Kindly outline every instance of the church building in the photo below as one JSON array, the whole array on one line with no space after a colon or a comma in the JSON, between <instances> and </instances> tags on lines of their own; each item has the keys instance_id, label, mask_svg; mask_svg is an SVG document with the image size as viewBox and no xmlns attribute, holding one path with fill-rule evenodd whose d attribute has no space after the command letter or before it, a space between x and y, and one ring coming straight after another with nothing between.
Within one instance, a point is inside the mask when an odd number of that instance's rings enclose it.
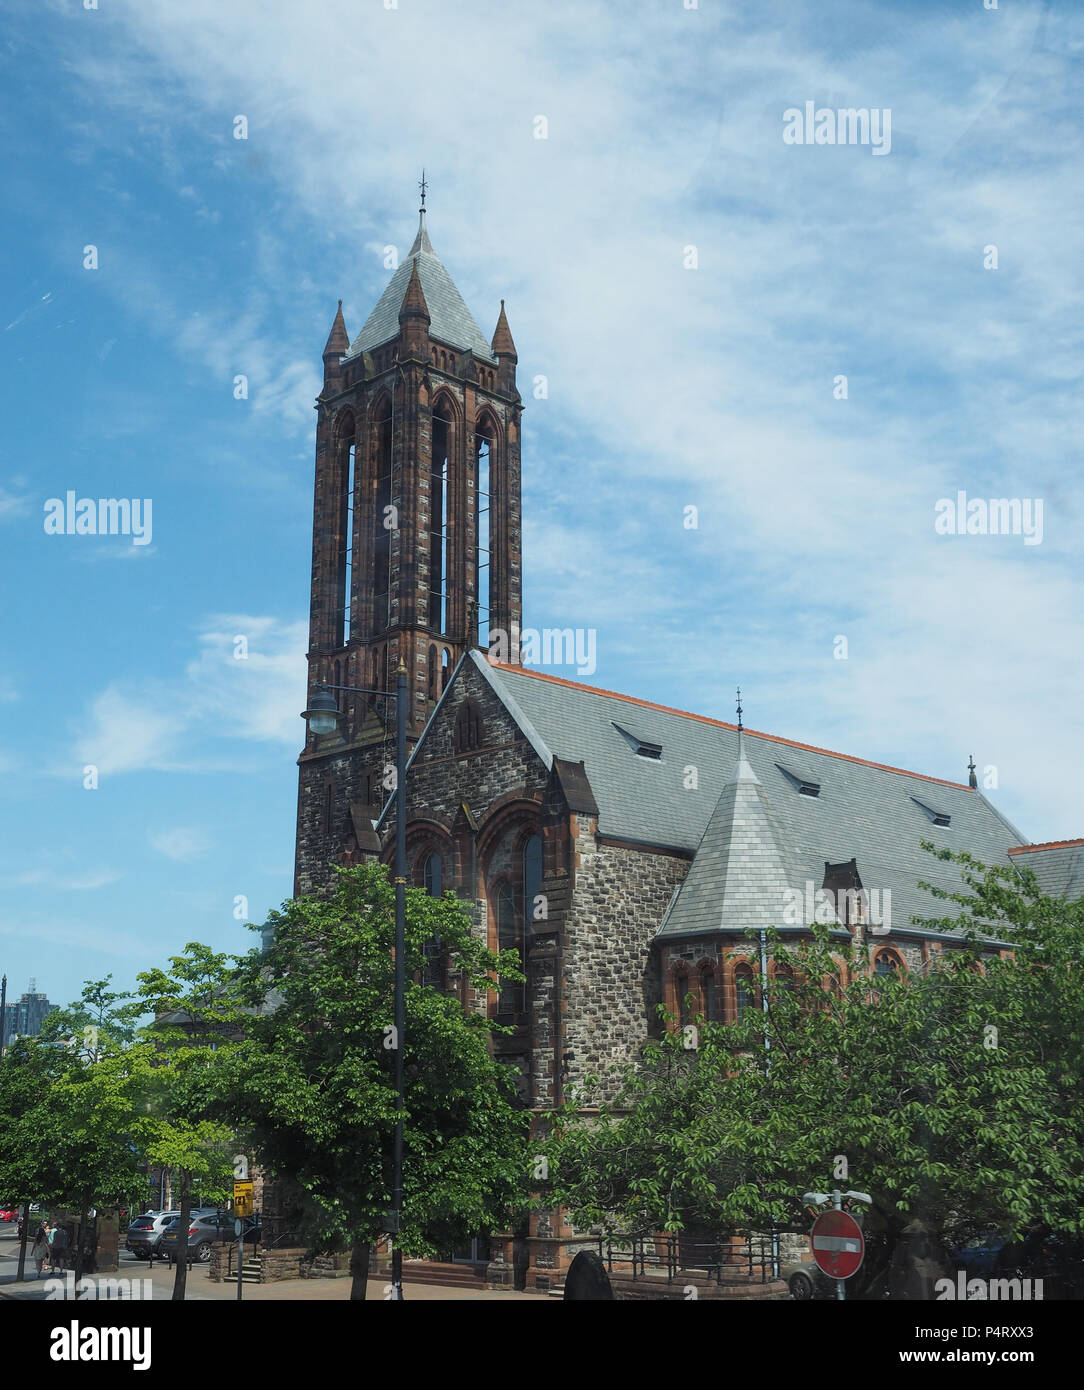
<instances>
[{"instance_id":1,"label":"church building","mask_svg":"<svg viewBox=\"0 0 1084 1390\"><path fill-rule=\"evenodd\" d=\"M522 1101L538 1113L559 1104L568 1085L634 1057L664 1002L674 1015L731 1020L758 1003L759 950L748 930L776 928L786 941L824 920L839 938L863 941L873 973L915 972L960 943L911 919L944 911L917 881L960 889L958 870L921 850L923 839L997 865L1027 862L1048 889L1076 898L1084 889L1084 840L1032 847L978 787L973 765L965 783L930 777L577 683L513 662L522 619L520 474L522 403L516 384L517 354L502 300L491 340L486 338L429 240L424 205L415 242L352 341L339 305L323 355L324 379L317 410L308 683L391 689L401 661L408 677L408 876L435 895L451 889L467 904L492 947L519 950L528 982L498 986L480 1003L514 1031L495 1040L495 1050L517 1073ZM335 734L308 734L299 764L295 894L319 891L334 864L394 859L394 701L342 694L343 719ZM478 1240L454 1257L495 1283L513 1276L540 1293L559 1285L572 1253L560 1243L569 1233L557 1211L532 1216L530 1232ZM443 988L458 988L445 961L433 958L428 979ZM510 662L489 659L497 635L512 639Z\"/></svg>"}]
</instances>

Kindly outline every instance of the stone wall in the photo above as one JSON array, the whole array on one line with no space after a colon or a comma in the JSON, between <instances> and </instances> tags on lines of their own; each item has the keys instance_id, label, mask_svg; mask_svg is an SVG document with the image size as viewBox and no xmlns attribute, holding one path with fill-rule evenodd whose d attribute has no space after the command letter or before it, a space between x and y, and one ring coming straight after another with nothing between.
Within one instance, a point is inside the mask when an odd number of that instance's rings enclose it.
<instances>
[{"instance_id":1,"label":"stone wall","mask_svg":"<svg viewBox=\"0 0 1084 1390\"><path fill-rule=\"evenodd\" d=\"M567 917L564 968L566 1007L563 1046L574 1055L568 1069L569 1082L575 1084L587 1073L601 1074L607 1069L633 1061L656 1019L656 1006L663 1000L650 948L676 886L684 879L689 861L675 856L599 843L593 818L576 817L576 880L571 906ZM604 1081L597 1099L612 1099L619 1078L614 1073Z\"/></svg>"},{"instance_id":2,"label":"stone wall","mask_svg":"<svg viewBox=\"0 0 1084 1390\"><path fill-rule=\"evenodd\" d=\"M260 1283L271 1283L304 1278L304 1263L307 1257L307 1252L304 1247L281 1247L266 1251L246 1244L245 1251L245 1264L255 1257L260 1263ZM212 1246L207 1271L210 1281L218 1283L237 1280L238 1245L232 1242L220 1242Z\"/></svg>"}]
</instances>

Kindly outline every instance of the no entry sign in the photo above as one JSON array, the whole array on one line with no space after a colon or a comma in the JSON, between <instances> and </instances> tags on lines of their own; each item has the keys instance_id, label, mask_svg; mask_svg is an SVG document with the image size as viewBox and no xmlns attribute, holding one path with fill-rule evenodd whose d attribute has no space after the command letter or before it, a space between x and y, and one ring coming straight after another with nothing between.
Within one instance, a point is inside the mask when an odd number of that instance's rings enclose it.
<instances>
[{"instance_id":1,"label":"no entry sign","mask_svg":"<svg viewBox=\"0 0 1084 1390\"><path fill-rule=\"evenodd\" d=\"M861 1265L864 1255L864 1241L861 1228L855 1218L843 1211L829 1210L818 1216L811 1230L812 1254L819 1268L828 1276L837 1279L847 1279L854 1275Z\"/></svg>"}]
</instances>

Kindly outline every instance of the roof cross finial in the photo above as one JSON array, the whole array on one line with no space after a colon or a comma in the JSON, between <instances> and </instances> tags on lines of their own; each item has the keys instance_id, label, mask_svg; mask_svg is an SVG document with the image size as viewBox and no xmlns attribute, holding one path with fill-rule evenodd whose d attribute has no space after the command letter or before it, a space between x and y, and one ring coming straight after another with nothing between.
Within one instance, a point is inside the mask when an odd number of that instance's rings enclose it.
<instances>
[{"instance_id":1,"label":"roof cross finial","mask_svg":"<svg viewBox=\"0 0 1084 1390\"><path fill-rule=\"evenodd\" d=\"M973 758L973 754L969 754L969 762L968 766L969 774L969 787L973 789L977 789L976 765Z\"/></svg>"},{"instance_id":2,"label":"roof cross finial","mask_svg":"<svg viewBox=\"0 0 1084 1390\"><path fill-rule=\"evenodd\" d=\"M420 211L424 213L425 209L425 201L427 186L424 167L423 166L422 177L419 185L421 197L421 206Z\"/></svg>"}]
</instances>

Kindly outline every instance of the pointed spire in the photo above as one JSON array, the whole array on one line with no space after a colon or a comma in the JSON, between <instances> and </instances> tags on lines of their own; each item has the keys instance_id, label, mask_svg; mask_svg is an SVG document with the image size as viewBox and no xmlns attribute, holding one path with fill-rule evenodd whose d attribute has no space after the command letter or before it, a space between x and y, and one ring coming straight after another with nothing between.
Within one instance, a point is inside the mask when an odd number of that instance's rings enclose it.
<instances>
[{"instance_id":1,"label":"pointed spire","mask_svg":"<svg viewBox=\"0 0 1084 1390\"><path fill-rule=\"evenodd\" d=\"M505 311L505 302L502 298L500 313L494 333L491 344L494 355L498 357L505 356L509 357L514 361L518 361L515 345L511 335Z\"/></svg>"},{"instance_id":2,"label":"pointed spire","mask_svg":"<svg viewBox=\"0 0 1084 1390\"><path fill-rule=\"evenodd\" d=\"M342 310L342 300L340 299L335 317L323 353L325 358L331 355L339 358L348 351L350 345Z\"/></svg>"},{"instance_id":3,"label":"pointed spire","mask_svg":"<svg viewBox=\"0 0 1084 1390\"><path fill-rule=\"evenodd\" d=\"M406 318L422 317L428 325L431 319L419 276L417 259L415 259L399 313L400 323Z\"/></svg>"},{"instance_id":4,"label":"pointed spire","mask_svg":"<svg viewBox=\"0 0 1084 1390\"><path fill-rule=\"evenodd\" d=\"M434 250L429 238L426 227L426 211L423 205L419 213L419 225L415 240L408 253L408 257L414 257L419 254L424 253L435 255Z\"/></svg>"}]
</instances>

